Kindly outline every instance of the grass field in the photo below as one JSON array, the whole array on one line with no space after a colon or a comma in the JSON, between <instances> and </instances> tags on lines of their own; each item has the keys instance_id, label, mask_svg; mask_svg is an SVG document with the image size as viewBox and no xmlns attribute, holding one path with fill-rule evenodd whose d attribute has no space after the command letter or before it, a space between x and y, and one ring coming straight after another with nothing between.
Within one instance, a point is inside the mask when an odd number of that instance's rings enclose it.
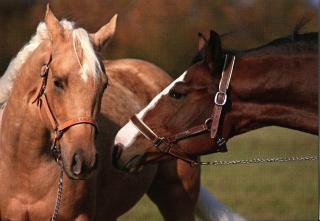
<instances>
[{"instance_id":1,"label":"grass field","mask_svg":"<svg viewBox=\"0 0 320 221\"><path fill-rule=\"evenodd\" d=\"M223 203L249 220L266 221L299 221L306 220L311 221L318 220L318 165L316 161L310 161L306 162L297 162L270 164L225 166L215 167L202 167L201 183L205 186ZM276 127L270 127L251 132L232 139L228 143L229 152L202 157L202 160L220 160L243 159L259 158L279 156L317 155L318 151L318 137L304 133L294 131ZM121 221L133 220L142 221L157 221L163 220L156 207L147 197L143 197L137 205L119 219Z\"/></svg>"}]
</instances>

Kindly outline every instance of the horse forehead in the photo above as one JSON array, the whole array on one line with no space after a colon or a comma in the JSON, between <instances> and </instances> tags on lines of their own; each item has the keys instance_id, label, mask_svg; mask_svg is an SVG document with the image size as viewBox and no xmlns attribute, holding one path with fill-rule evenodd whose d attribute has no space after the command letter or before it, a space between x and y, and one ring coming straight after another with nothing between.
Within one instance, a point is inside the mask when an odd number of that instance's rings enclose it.
<instances>
[{"instance_id":1,"label":"horse forehead","mask_svg":"<svg viewBox=\"0 0 320 221\"><path fill-rule=\"evenodd\" d=\"M72 41L72 40L67 39L69 40L60 40L52 45L52 54L54 59L64 60L71 59L75 59L74 51Z\"/></svg>"},{"instance_id":2,"label":"horse forehead","mask_svg":"<svg viewBox=\"0 0 320 221\"><path fill-rule=\"evenodd\" d=\"M133 144L136 139L140 133L139 132L139 131L131 121L129 121L125 126L121 128L117 135L115 139L115 143L121 143L124 145L124 149L128 147L132 144ZM177 82L182 81L183 81L186 74L186 72L185 71L182 75L170 84L161 92L155 97L152 100L144 109L140 111L137 115L140 119L143 119L146 113L155 108L162 96L168 94L170 90Z\"/></svg>"},{"instance_id":3,"label":"horse forehead","mask_svg":"<svg viewBox=\"0 0 320 221\"><path fill-rule=\"evenodd\" d=\"M211 81L210 80L212 76L212 74L210 70L203 62L199 62L199 63L192 65L187 71L187 73L184 79L187 82L189 82L197 84L206 84Z\"/></svg>"},{"instance_id":4,"label":"horse forehead","mask_svg":"<svg viewBox=\"0 0 320 221\"><path fill-rule=\"evenodd\" d=\"M143 110L138 113L138 117L142 119L143 119L144 115L149 111L155 108L159 101L162 97L163 96L167 95L171 89L175 86L176 83L184 81L185 76L187 73L187 71L185 71L182 75L171 83L162 91L155 97L151 100L151 101Z\"/></svg>"},{"instance_id":5,"label":"horse forehead","mask_svg":"<svg viewBox=\"0 0 320 221\"><path fill-rule=\"evenodd\" d=\"M81 67L78 63L75 55L73 51L60 51L58 52L53 54L53 60L52 64L54 68L55 69L61 73L59 74L75 72L79 72L81 71Z\"/></svg>"},{"instance_id":6,"label":"horse forehead","mask_svg":"<svg viewBox=\"0 0 320 221\"><path fill-rule=\"evenodd\" d=\"M63 45L59 45L59 47L54 50L53 53L52 57L53 61L52 64L56 70L60 72L60 74L66 73L80 72L81 70L81 64L78 62L76 53L73 48L71 44L65 44ZM82 61L82 56L80 52L79 57Z\"/></svg>"}]
</instances>

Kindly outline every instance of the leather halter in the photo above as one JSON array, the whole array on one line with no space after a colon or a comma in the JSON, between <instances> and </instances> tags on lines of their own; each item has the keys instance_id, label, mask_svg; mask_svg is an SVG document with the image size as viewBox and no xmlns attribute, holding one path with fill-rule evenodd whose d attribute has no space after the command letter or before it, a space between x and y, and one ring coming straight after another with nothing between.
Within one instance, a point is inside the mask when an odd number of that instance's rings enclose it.
<instances>
[{"instance_id":1,"label":"leather halter","mask_svg":"<svg viewBox=\"0 0 320 221\"><path fill-rule=\"evenodd\" d=\"M52 59L51 55L47 58L46 62L41 69L40 78L41 76L41 81L38 86L35 94L32 99L32 103L36 103L39 111L40 118L42 119L41 114L41 110L43 106L52 128L54 134L53 143L50 149L57 162L59 162L61 155L59 141L67 130L73 126L80 124L87 124L92 125L98 133L98 125L95 118L84 116L73 118L64 122L60 124L58 120L55 116L51 109L45 92L46 88L49 71L49 65Z\"/></svg>"},{"instance_id":2,"label":"leather halter","mask_svg":"<svg viewBox=\"0 0 320 221\"><path fill-rule=\"evenodd\" d=\"M222 74L219 85L219 91L215 94L214 101L214 106L211 115L211 117L206 119L204 123L193 127L169 137L160 137L149 127L140 119L135 115L130 120L134 125L148 140L152 141L154 147L156 147L160 152L165 153L194 165L198 165L199 162L190 158L187 153L185 153L174 148L172 148L178 141L202 134L210 132L210 136L213 140L217 147L214 152L227 152L226 139L219 135L220 124L220 120L223 107L227 101L227 91L229 87L235 61L235 56L232 56L230 64L226 68L228 61L228 55L226 55L225 61Z\"/></svg>"}]
</instances>

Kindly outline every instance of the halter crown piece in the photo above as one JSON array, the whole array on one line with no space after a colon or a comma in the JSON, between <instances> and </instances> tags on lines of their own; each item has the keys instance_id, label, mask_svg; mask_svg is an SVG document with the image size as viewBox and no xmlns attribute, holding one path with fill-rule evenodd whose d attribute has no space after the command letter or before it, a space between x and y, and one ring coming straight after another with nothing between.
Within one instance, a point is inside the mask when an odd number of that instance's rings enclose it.
<instances>
[{"instance_id":1,"label":"halter crown piece","mask_svg":"<svg viewBox=\"0 0 320 221\"><path fill-rule=\"evenodd\" d=\"M231 56L231 61L229 65L227 65L228 61L228 55L226 55L223 69L222 74L219 85L219 89L214 98L214 106L210 118L206 119L204 123L191 128L187 130L168 137L161 137L159 136L139 118L136 115L131 118L131 121L135 126L146 138L152 142L154 147L156 148L161 152L168 154L174 157L185 161L193 165L198 165L200 162L190 158L188 154L174 148L173 147L178 141L205 133L210 133L211 139L215 142L216 146L215 152L227 152L226 142L226 138L220 137L219 130L221 126L220 123L221 115L223 108L227 101L227 91L229 87L232 75L234 65L235 61L235 56Z\"/></svg>"},{"instance_id":2,"label":"halter crown piece","mask_svg":"<svg viewBox=\"0 0 320 221\"><path fill-rule=\"evenodd\" d=\"M49 66L52 60L51 54L49 54L44 65L42 66L40 75L41 79L34 96L32 99L32 103L36 103L39 111L40 118L42 119L41 111L42 107L43 107L50 122L54 135L53 142L50 150L58 163L62 166L60 161L61 159L61 153L60 148L59 141L65 132L71 127L80 124L87 124L91 125L95 127L95 131L98 132L98 125L95 118L84 116L76 117L66 121L60 124L58 120L55 116L51 109L45 92L46 88L49 71Z\"/></svg>"}]
</instances>

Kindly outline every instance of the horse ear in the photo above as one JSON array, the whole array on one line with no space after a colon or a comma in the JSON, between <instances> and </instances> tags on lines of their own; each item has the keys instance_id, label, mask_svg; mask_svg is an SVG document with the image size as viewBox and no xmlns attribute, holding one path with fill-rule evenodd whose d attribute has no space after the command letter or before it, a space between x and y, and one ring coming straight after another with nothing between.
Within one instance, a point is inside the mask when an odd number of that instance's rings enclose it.
<instances>
[{"instance_id":1,"label":"horse ear","mask_svg":"<svg viewBox=\"0 0 320 221\"><path fill-rule=\"evenodd\" d=\"M205 45L206 45L207 41L206 37L201 33L199 31L198 36L198 41L199 39L198 46L198 51L202 51L200 50L204 49Z\"/></svg>"},{"instance_id":2,"label":"horse ear","mask_svg":"<svg viewBox=\"0 0 320 221\"><path fill-rule=\"evenodd\" d=\"M209 68L213 70L215 68L221 65L222 51L221 46L221 42L220 37L216 32L211 30L210 32L210 36L205 52L205 58Z\"/></svg>"},{"instance_id":3,"label":"horse ear","mask_svg":"<svg viewBox=\"0 0 320 221\"><path fill-rule=\"evenodd\" d=\"M110 20L107 24L102 27L95 33L90 34L91 39L94 46L97 51L100 51L112 38L115 32L118 14L115 14Z\"/></svg>"},{"instance_id":4,"label":"horse ear","mask_svg":"<svg viewBox=\"0 0 320 221\"><path fill-rule=\"evenodd\" d=\"M47 7L45 16L44 21L46 25L51 41L55 41L58 37L59 38L63 36L63 29L58 20L53 13L50 8L49 4L47 4Z\"/></svg>"}]
</instances>

